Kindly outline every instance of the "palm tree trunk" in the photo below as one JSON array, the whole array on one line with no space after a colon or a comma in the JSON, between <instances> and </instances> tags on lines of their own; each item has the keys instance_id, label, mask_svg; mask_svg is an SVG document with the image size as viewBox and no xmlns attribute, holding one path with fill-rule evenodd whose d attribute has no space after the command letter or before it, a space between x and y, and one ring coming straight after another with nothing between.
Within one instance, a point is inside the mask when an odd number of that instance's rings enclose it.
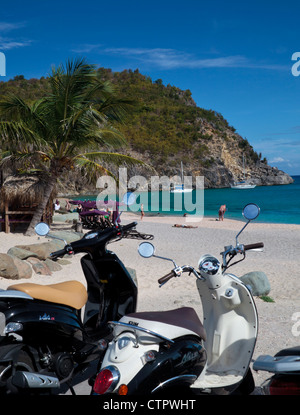
<instances>
[{"instance_id":1,"label":"palm tree trunk","mask_svg":"<svg viewBox=\"0 0 300 415\"><path fill-rule=\"evenodd\" d=\"M52 175L54 176L50 176L49 180L48 180L44 190L44 194L42 199L34 213L34 214L25 234L25 235L30 236L34 234L34 229L37 224L37 223L41 222L42 216L47 205L54 188L56 184L57 180L56 176Z\"/></svg>"}]
</instances>

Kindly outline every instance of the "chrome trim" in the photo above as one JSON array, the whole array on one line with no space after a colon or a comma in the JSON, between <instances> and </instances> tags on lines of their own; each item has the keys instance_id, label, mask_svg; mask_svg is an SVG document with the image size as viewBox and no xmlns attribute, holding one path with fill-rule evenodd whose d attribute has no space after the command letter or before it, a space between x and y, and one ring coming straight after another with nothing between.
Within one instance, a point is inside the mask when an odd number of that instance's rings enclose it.
<instances>
[{"instance_id":1,"label":"chrome trim","mask_svg":"<svg viewBox=\"0 0 300 415\"><path fill-rule=\"evenodd\" d=\"M14 385L23 388L60 388L60 383L58 378L37 373L22 371L17 371L12 380Z\"/></svg>"},{"instance_id":2,"label":"chrome trim","mask_svg":"<svg viewBox=\"0 0 300 415\"><path fill-rule=\"evenodd\" d=\"M0 290L0 299L1 297L12 298L21 298L26 299L33 300L33 297L23 292L16 290Z\"/></svg>"},{"instance_id":3,"label":"chrome trim","mask_svg":"<svg viewBox=\"0 0 300 415\"><path fill-rule=\"evenodd\" d=\"M187 375L182 375L171 378L159 384L156 388L151 391L151 393L155 393L158 390L173 382L179 381L188 380L191 382L189 383L194 383L196 381L197 377L196 375L191 375L185 374Z\"/></svg>"},{"instance_id":4,"label":"chrome trim","mask_svg":"<svg viewBox=\"0 0 300 415\"><path fill-rule=\"evenodd\" d=\"M23 329L23 324L18 322L10 322L5 326L4 331L5 336L7 334L14 333L18 331L22 331Z\"/></svg>"},{"instance_id":5,"label":"chrome trim","mask_svg":"<svg viewBox=\"0 0 300 415\"><path fill-rule=\"evenodd\" d=\"M275 357L268 355L262 355L255 360L253 364L253 370L257 371L261 370L278 374L287 374L287 373L291 374L294 372L300 372L300 356L298 355L275 356Z\"/></svg>"},{"instance_id":6,"label":"chrome trim","mask_svg":"<svg viewBox=\"0 0 300 415\"><path fill-rule=\"evenodd\" d=\"M129 328L135 331L136 330L142 331L143 332L152 335L170 343L174 343L174 341L164 336L145 328L129 324L129 323L118 322L114 321L109 321L108 323L110 324L123 326L124 327Z\"/></svg>"}]
</instances>

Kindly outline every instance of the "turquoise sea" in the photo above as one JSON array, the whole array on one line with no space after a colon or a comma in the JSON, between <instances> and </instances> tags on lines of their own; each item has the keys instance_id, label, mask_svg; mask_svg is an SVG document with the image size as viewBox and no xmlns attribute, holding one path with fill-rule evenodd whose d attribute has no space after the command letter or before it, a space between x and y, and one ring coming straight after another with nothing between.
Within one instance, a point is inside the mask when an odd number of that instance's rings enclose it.
<instances>
[{"instance_id":1,"label":"turquoise sea","mask_svg":"<svg viewBox=\"0 0 300 415\"><path fill-rule=\"evenodd\" d=\"M255 203L261 208L260 215L256 220L258 222L280 223L291 224L300 224L300 176L293 176L294 183L288 185L268 186L258 186L253 189L243 190L238 190L229 188L223 189L208 189L204 191L204 216L216 216L220 204L226 204L228 209L224 217L235 219L241 219L241 209L248 203Z\"/></svg>"},{"instance_id":2,"label":"turquoise sea","mask_svg":"<svg viewBox=\"0 0 300 415\"><path fill-rule=\"evenodd\" d=\"M262 211L256 221L273 223L300 224L300 176L293 176L294 183L288 185L268 186L258 186L253 189L243 190L238 190L229 188L219 189L204 189L204 216L217 218L220 205L225 204L227 208L225 218L235 219L239 220L243 219L241 212L243 207L249 203L256 203ZM148 211L147 213L147 205L145 211L146 215L176 215L181 216L185 213L190 214L194 212L182 209L174 210L173 197L171 193L171 200L165 210L163 202L163 192L162 192L154 198L159 203L151 203L151 196L148 197ZM138 206L147 198L147 193L142 192L140 197L137 192L137 205L132 207L133 211L138 210ZM95 196L89 196L87 195L79 199L95 199ZM193 190L192 200L197 201L197 194ZM180 206L184 207L186 203L182 202Z\"/></svg>"}]
</instances>

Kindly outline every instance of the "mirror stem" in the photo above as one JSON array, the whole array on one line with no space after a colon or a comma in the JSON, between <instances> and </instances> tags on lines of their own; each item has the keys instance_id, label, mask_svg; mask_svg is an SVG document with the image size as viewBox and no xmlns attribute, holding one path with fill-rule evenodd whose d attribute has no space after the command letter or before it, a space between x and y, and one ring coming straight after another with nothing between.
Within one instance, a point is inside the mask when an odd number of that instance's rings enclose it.
<instances>
[{"instance_id":1,"label":"mirror stem","mask_svg":"<svg viewBox=\"0 0 300 415\"><path fill-rule=\"evenodd\" d=\"M238 238L239 236L245 228L250 222L250 220L248 220L248 221L236 236L236 245L238 245Z\"/></svg>"},{"instance_id":2,"label":"mirror stem","mask_svg":"<svg viewBox=\"0 0 300 415\"><path fill-rule=\"evenodd\" d=\"M174 267L178 267L177 266L174 260L173 260L169 258L158 256L154 254L153 253L153 257L154 257L165 260L171 261L174 265Z\"/></svg>"},{"instance_id":3,"label":"mirror stem","mask_svg":"<svg viewBox=\"0 0 300 415\"><path fill-rule=\"evenodd\" d=\"M66 244L64 245L68 245L68 242L67 244L66 240L63 239L52 235L49 233L45 236L62 241Z\"/></svg>"}]
</instances>

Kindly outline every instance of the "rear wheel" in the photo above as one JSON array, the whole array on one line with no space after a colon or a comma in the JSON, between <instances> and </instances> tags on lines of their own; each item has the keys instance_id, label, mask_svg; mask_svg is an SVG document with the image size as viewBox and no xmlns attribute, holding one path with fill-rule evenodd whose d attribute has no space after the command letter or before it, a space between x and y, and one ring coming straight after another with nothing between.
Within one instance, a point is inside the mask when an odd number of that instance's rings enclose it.
<instances>
[{"instance_id":1,"label":"rear wheel","mask_svg":"<svg viewBox=\"0 0 300 415\"><path fill-rule=\"evenodd\" d=\"M32 360L29 355L25 351L21 350L22 351L18 352L17 361L15 364L11 361L8 361L7 364L0 364L0 395L18 394L26 392L26 390L16 387L12 382L12 378L15 371L22 371L33 372L34 370Z\"/></svg>"}]
</instances>

